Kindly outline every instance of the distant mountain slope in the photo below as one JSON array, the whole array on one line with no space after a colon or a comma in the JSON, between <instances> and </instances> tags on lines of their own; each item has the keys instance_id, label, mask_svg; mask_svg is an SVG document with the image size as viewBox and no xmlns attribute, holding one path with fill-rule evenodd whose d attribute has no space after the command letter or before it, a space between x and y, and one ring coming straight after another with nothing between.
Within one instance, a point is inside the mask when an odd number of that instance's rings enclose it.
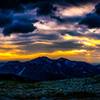
<instances>
[{"instance_id":1,"label":"distant mountain slope","mask_svg":"<svg viewBox=\"0 0 100 100\"><path fill-rule=\"evenodd\" d=\"M82 77L80 78L94 76L100 74L100 66L98 65L92 65L88 63L84 62L75 61L71 61L67 59L61 58L55 60L47 58L48 57L40 57L35 59L34 59L30 61L23 62L15 61L10 61L3 64L2 62L0 65L0 72L1 76L2 74L4 75L8 74L13 75L24 78L29 80L38 81L54 80L70 78L74 78L78 77L76 78Z\"/></svg>"}]
</instances>

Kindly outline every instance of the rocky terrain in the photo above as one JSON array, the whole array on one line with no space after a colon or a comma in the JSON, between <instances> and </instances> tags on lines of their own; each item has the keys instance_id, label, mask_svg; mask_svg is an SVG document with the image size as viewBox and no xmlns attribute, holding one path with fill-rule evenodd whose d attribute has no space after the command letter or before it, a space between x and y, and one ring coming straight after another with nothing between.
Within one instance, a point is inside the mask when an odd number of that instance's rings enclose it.
<instances>
[{"instance_id":1,"label":"rocky terrain","mask_svg":"<svg viewBox=\"0 0 100 100\"><path fill-rule=\"evenodd\" d=\"M100 100L100 76L94 76L96 77L84 78L75 78L63 80L54 81L38 82L34 83L30 82L23 82L12 80L1 80L0 83L0 100Z\"/></svg>"}]
</instances>

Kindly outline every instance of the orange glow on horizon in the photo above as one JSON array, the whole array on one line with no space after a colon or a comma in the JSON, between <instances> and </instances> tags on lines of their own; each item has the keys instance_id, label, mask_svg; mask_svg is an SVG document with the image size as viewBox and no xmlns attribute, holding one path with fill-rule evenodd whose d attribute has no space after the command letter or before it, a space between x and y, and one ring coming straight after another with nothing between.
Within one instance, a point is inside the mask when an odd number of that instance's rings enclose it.
<instances>
[{"instance_id":1,"label":"orange glow on horizon","mask_svg":"<svg viewBox=\"0 0 100 100\"><path fill-rule=\"evenodd\" d=\"M76 60L77 57L77 60L82 61L93 62L94 60L95 59L91 56L93 52L92 51L82 50L72 50L62 51L58 50L60 51L48 52L35 53L31 54L21 54L8 52L7 54L7 52L1 53L0 54L0 60L3 61L19 60L24 61L29 60L40 57L44 56L54 59L62 57L73 60ZM98 58L99 59L100 61L100 58Z\"/></svg>"}]
</instances>

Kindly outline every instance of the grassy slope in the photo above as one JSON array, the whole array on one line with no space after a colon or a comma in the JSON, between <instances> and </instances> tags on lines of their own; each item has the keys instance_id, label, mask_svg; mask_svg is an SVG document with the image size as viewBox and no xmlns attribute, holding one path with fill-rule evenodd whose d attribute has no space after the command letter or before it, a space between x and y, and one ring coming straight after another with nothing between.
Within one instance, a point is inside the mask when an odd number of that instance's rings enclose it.
<instances>
[{"instance_id":1,"label":"grassy slope","mask_svg":"<svg viewBox=\"0 0 100 100\"><path fill-rule=\"evenodd\" d=\"M39 82L39 83L25 83L25 82L18 82L18 81L7 81L7 80L2 80L2 81L0 81L0 100L6 100L6 99L3 99L3 98L10 98L10 100L15 100L16 98L18 100L24 99L24 100L33 100L33 98L41 98L41 97L65 97L65 98L68 98L69 97L70 98L71 97L83 98L83 97L96 97L96 98L99 98L100 95L100 77L98 76L98 77L93 77L93 78L85 78L85 79L68 79L68 80L66 79L66 80L60 80L60 81L48 81L48 82ZM97 99L93 99L93 100L97 100ZM89 100L92 100L92 99L89 99ZM9 99L7 99L7 100L9 100ZM100 99L98 99L98 100L100 100ZM35 99L38 100L38 99ZM82 99L79 99L82 100ZM12 98L12 99L11 98ZM48 99L47 99L48 100Z\"/></svg>"}]
</instances>

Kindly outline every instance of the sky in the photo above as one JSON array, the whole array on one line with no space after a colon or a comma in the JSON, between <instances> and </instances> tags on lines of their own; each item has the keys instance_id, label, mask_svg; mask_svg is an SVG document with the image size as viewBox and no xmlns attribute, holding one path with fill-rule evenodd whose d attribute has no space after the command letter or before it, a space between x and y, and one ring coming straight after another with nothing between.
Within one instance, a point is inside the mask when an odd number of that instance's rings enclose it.
<instances>
[{"instance_id":1,"label":"sky","mask_svg":"<svg viewBox=\"0 0 100 100\"><path fill-rule=\"evenodd\" d=\"M66 58L71 60L84 61L91 63L100 63L100 10L100 5L99 0L68 0L29 0L2 0L4 1L0 1L0 61L19 60L23 61L32 59L43 56L47 56L47 57L56 59L62 57Z\"/></svg>"}]
</instances>

